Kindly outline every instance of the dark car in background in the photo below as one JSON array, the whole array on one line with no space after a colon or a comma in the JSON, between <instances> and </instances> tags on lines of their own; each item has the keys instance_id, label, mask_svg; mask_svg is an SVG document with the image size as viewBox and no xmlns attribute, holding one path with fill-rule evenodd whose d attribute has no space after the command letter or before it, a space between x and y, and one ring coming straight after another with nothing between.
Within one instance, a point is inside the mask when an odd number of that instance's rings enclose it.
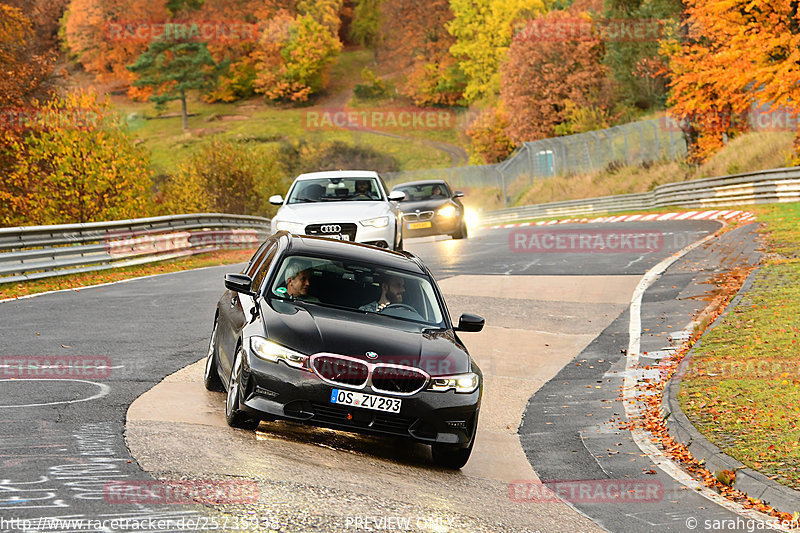
<instances>
[{"instance_id":1,"label":"dark car in background","mask_svg":"<svg viewBox=\"0 0 800 533\"><path fill-rule=\"evenodd\" d=\"M253 430L261 420L286 419L350 431L411 439L431 445L434 462L443 467L459 468L467 462L474 442L483 387L482 374L459 338L459 332L480 331L485 323L480 316L463 314L455 327L451 322L442 294L429 270L413 254L317 237L294 235L281 231L266 239L242 273L225 275L226 291L217 304L204 377L206 389L227 391L225 411L229 426Z\"/></svg>"},{"instance_id":2,"label":"dark car in background","mask_svg":"<svg viewBox=\"0 0 800 533\"><path fill-rule=\"evenodd\" d=\"M416 237L445 234L450 235L455 239L467 238L468 231L465 219L465 208L459 199L465 195L459 191L453 192L449 185L443 180L427 180L398 184L393 187L393 192L405 192L405 198L398 204L403 214L403 231L404 237Z\"/></svg>"}]
</instances>

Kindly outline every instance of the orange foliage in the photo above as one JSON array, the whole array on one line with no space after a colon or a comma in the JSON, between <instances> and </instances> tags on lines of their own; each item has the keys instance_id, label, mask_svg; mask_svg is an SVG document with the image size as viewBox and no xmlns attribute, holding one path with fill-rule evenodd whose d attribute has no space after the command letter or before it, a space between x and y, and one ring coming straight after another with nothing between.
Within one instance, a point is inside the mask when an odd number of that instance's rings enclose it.
<instances>
[{"instance_id":1,"label":"orange foliage","mask_svg":"<svg viewBox=\"0 0 800 533\"><path fill-rule=\"evenodd\" d=\"M668 43L663 51L670 56L670 65L673 75L671 100L673 116L685 120L686 131L693 145L689 155L695 161L703 161L722 146L724 134L734 135L747 129L749 125L741 118L755 105L767 104L788 109L796 114L796 103L800 97L800 16L796 0L757 0L732 2L728 0L686 0L687 23L685 40Z\"/></svg>"},{"instance_id":2,"label":"orange foliage","mask_svg":"<svg viewBox=\"0 0 800 533\"><path fill-rule=\"evenodd\" d=\"M85 69L103 81L122 81L128 83L133 80L133 74L126 69L148 46L148 39L131 37L125 31L113 31L113 24L129 25L135 31L148 23L162 23L170 19L170 13L166 5L168 0L73 0L69 7L64 28L65 46L78 59Z\"/></svg>"}]
</instances>

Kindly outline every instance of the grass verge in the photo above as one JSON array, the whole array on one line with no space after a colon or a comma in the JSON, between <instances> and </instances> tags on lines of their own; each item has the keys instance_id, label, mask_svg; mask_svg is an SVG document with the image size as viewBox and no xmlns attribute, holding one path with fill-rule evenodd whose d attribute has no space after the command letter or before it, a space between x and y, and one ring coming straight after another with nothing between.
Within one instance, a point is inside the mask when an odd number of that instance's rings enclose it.
<instances>
[{"instance_id":1,"label":"grass verge","mask_svg":"<svg viewBox=\"0 0 800 533\"><path fill-rule=\"evenodd\" d=\"M51 291L84 287L144 276L189 270L199 268L247 262L253 255L255 249L244 249L242 250L225 250L184 258L143 265L127 267L104 271L78 274L69 274L51 278L15 283L0 284L0 300L25 296Z\"/></svg>"},{"instance_id":2,"label":"grass verge","mask_svg":"<svg viewBox=\"0 0 800 533\"><path fill-rule=\"evenodd\" d=\"M800 491L800 339L800 202L762 206L748 206L766 225L763 231L767 238L768 258L756 276L751 290L714 328L706 333L695 349L691 366L683 378L679 397L682 408L694 425L712 442L729 455L780 483Z\"/></svg>"}]
</instances>

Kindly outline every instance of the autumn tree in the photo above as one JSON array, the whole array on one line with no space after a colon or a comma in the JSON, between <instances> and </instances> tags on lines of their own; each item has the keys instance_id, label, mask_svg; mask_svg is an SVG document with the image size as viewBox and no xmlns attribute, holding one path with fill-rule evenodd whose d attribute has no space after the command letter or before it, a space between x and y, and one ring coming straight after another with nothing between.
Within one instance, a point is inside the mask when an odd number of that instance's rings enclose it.
<instances>
[{"instance_id":1,"label":"autumn tree","mask_svg":"<svg viewBox=\"0 0 800 533\"><path fill-rule=\"evenodd\" d=\"M306 101L312 95L320 92L327 86L329 69L343 47L338 35L339 28L338 15L343 0L306 0L298 3L298 13L295 17L284 11L272 19L262 34L258 50L255 54L257 75L255 83L257 90L273 100Z\"/></svg>"},{"instance_id":2,"label":"autumn tree","mask_svg":"<svg viewBox=\"0 0 800 533\"><path fill-rule=\"evenodd\" d=\"M0 108L12 106L20 106L31 100L46 98L51 90L44 83L52 70L52 57L37 47L35 32L32 22L21 9L0 3L0 74Z\"/></svg>"},{"instance_id":3,"label":"autumn tree","mask_svg":"<svg viewBox=\"0 0 800 533\"><path fill-rule=\"evenodd\" d=\"M54 99L29 116L20 134L4 144L15 160L0 182L0 225L34 225L64 223L78 223L139 217L148 213L151 179L148 160L143 150L135 146L121 127L119 120L108 103L100 103L92 93L81 92ZM10 132L0 132L0 136L8 136Z\"/></svg>"},{"instance_id":4,"label":"autumn tree","mask_svg":"<svg viewBox=\"0 0 800 533\"><path fill-rule=\"evenodd\" d=\"M485 97L494 97L500 89L500 68L506 57L515 30L520 22L545 12L547 8L544 0L451 0L450 5L453 12L453 20L447 25L447 29L456 41L450 48L452 55L458 59L460 69L466 76L466 85L464 95L469 103Z\"/></svg>"},{"instance_id":5,"label":"autumn tree","mask_svg":"<svg viewBox=\"0 0 800 533\"><path fill-rule=\"evenodd\" d=\"M188 116L186 99L188 91L203 89L211 86L217 78L219 71L205 43L159 40L152 43L145 52L140 55L134 64L127 68L139 77L132 83L136 87L146 87L154 90L149 99L161 108L170 101L179 100L181 104L183 130L188 131Z\"/></svg>"},{"instance_id":6,"label":"autumn tree","mask_svg":"<svg viewBox=\"0 0 800 533\"><path fill-rule=\"evenodd\" d=\"M170 20L171 12L168 8L166 0L72 0L64 17L64 45L72 56L78 60L86 71L94 75L101 81L120 81L126 84L133 80L133 74L125 67L135 61L140 54L145 51L152 40L156 30L151 30L147 23L163 23Z\"/></svg>"},{"instance_id":7,"label":"autumn tree","mask_svg":"<svg viewBox=\"0 0 800 533\"><path fill-rule=\"evenodd\" d=\"M506 132L515 143L554 136L556 125L566 122L568 106L592 107L604 110L610 106L612 92L607 70L601 63L604 50L600 36L588 34L576 39L556 38L541 38L543 27L558 27L560 23L568 25L575 21L575 14L562 11L553 11L534 21L517 35L510 47L507 62L502 69L502 84L500 96L507 112L509 123Z\"/></svg>"},{"instance_id":8,"label":"autumn tree","mask_svg":"<svg viewBox=\"0 0 800 533\"><path fill-rule=\"evenodd\" d=\"M787 114L796 119L797 103L800 99L800 15L797 0L754 0L750 1L686 0L686 18L683 36L665 44L664 51L669 57L673 80L671 84L671 114L683 123L690 142L690 160L703 161L721 147L724 139L747 129L747 121L742 118L754 105L785 109Z\"/></svg>"},{"instance_id":9,"label":"autumn tree","mask_svg":"<svg viewBox=\"0 0 800 533\"><path fill-rule=\"evenodd\" d=\"M614 25L613 34L606 39L606 52L603 61L610 70L616 85L618 98L625 103L641 109L663 108L667 98L668 68L660 54L661 38L667 38L679 22L682 6L681 0L606 0L602 15L609 23ZM640 36L636 37L631 31L629 35L624 32L626 25L640 32Z\"/></svg>"},{"instance_id":10,"label":"autumn tree","mask_svg":"<svg viewBox=\"0 0 800 533\"><path fill-rule=\"evenodd\" d=\"M503 110L495 108L488 108L479 114L469 127L466 134L471 138L471 146L470 163L478 165L499 163L508 157L515 148L515 144L508 136L506 132L509 124L507 115Z\"/></svg>"},{"instance_id":11,"label":"autumn tree","mask_svg":"<svg viewBox=\"0 0 800 533\"><path fill-rule=\"evenodd\" d=\"M368 47L376 44L380 35L380 26L381 20L380 7L383 0L357 0L354 10L353 17L349 31L349 37L355 42L362 46Z\"/></svg>"},{"instance_id":12,"label":"autumn tree","mask_svg":"<svg viewBox=\"0 0 800 533\"><path fill-rule=\"evenodd\" d=\"M199 212L215 212L232 214L267 215L267 199L270 195L281 193L283 188L282 173L274 148L257 150L232 141L214 138L180 166L177 173L169 177L160 195L160 211L165 214L173 214Z\"/></svg>"}]
</instances>

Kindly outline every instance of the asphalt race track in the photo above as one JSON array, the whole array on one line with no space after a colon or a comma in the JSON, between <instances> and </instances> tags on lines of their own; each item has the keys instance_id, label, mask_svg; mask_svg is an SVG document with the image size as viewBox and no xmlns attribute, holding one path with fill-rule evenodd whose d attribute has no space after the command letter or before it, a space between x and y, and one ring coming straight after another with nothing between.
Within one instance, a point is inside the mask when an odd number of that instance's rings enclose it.
<instances>
[{"instance_id":1,"label":"asphalt race track","mask_svg":"<svg viewBox=\"0 0 800 533\"><path fill-rule=\"evenodd\" d=\"M484 401L475 449L469 463L458 473L433 467L427 447L280 422L262 423L256 433L234 430L224 425L224 394L206 392L200 380L215 304L222 291L222 275L240 268L222 267L145 278L123 283L0 303L0 531L81 530L43 518L107 520L104 530L120 530L125 519L128 529L167 531L205 529L307 531L704 531L704 520L736 521L738 515L681 485L644 455L621 425L626 416L618 397L625 374L630 300L641 277L663 259L716 231L721 225L712 221L561 225L557 229L581 232L647 232L660 235L657 249L596 252L515 248L521 229L479 230L468 240L409 241L405 246L423 259L440 282L453 317L469 310L487 317L486 331L461 336L485 373ZM656 363L660 353L706 304L715 274L757 259L755 224L724 233L678 260L643 294L641 347ZM118 501L108 487L115 482L148 482L155 478L183 483L212 482L253 489L257 497L213 504ZM536 480L638 481L659 489L646 498L620 503L597 502L584 497L536 502L514 488ZM96 376L45 375L32 379L13 379L8 363L16 358L54 361L68 357L99 362Z\"/></svg>"}]
</instances>

